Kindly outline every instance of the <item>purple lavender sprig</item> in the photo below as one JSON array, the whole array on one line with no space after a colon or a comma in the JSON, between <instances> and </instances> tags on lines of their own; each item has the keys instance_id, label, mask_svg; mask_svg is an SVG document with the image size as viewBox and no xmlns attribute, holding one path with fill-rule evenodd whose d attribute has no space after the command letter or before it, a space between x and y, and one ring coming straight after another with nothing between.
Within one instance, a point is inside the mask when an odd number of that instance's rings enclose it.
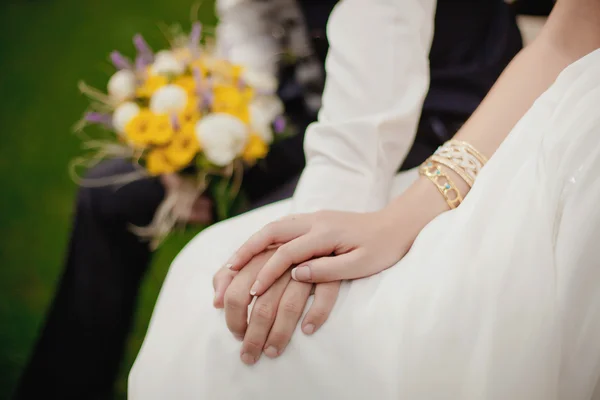
<instances>
[{"instance_id":1,"label":"purple lavender sprig","mask_svg":"<svg viewBox=\"0 0 600 400\"><path fill-rule=\"evenodd\" d=\"M195 82L196 88L196 93L202 100L200 105L201 109L208 110L212 105L214 98L212 91L210 89L211 84L210 79L203 79L199 67L194 67L192 71Z\"/></svg>"},{"instance_id":2,"label":"purple lavender sprig","mask_svg":"<svg viewBox=\"0 0 600 400\"><path fill-rule=\"evenodd\" d=\"M149 64L145 61L143 57L137 56L135 62L135 68L138 73L144 78L142 79L146 79L146 68Z\"/></svg>"},{"instance_id":3,"label":"purple lavender sprig","mask_svg":"<svg viewBox=\"0 0 600 400\"><path fill-rule=\"evenodd\" d=\"M284 132L286 128L287 125L286 120L283 116L279 116L277 117L276 117L273 123L273 126L275 133L280 134Z\"/></svg>"},{"instance_id":4,"label":"purple lavender sprig","mask_svg":"<svg viewBox=\"0 0 600 400\"><path fill-rule=\"evenodd\" d=\"M178 131L181 129L181 124L179 119L177 115L175 114L171 114L170 117L170 122L173 129L173 130Z\"/></svg>"},{"instance_id":5,"label":"purple lavender sprig","mask_svg":"<svg viewBox=\"0 0 600 400\"><path fill-rule=\"evenodd\" d=\"M202 33L202 24L199 22L194 22L192 26L191 32L189 38L189 44L192 49L199 47L201 37Z\"/></svg>"},{"instance_id":6,"label":"purple lavender sprig","mask_svg":"<svg viewBox=\"0 0 600 400\"><path fill-rule=\"evenodd\" d=\"M196 87L197 93L195 94L200 95L203 85L203 81L201 72L199 68L195 66L192 70L192 72L193 76Z\"/></svg>"},{"instance_id":7,"label":"purple lavender sprig","mask_svg":"<svg viewBox=\"0 0 600 400\"><path fill-rule=\"evenodd\" d=\"M116 68L120 70L125 69L130 69L132 68L132 64L130 60L117 51L113 51L110 55L111 62L112 62L115 67Z\"/></svg>"},{"instance_id":8,"label":"purple lavender sprig","mask_svg":"<svg viewBox=\"0 0 600 400\"><path fill-rule=\"evenodd\" d=\"M202 108L207 109L208 109L212 106L214 99L213 93L209 90L205 90L201 92L202 104Z\"/></svg>"},{"instance_id":9,"label":"purple lavender sprig","mask_svg":"<svg viewBox=\"0 0 600 400\"><path fill-rule=\"evenodd\" d=\"M136 34L133 39L133 42L138 54L137 58L147 65L151 64L154 60L154 53L141 34Z\"/></svg>"},{"instance_id":10,"label":"purple lavender sprig","mask_svg":"<svg viewBox=\"0 0 600 400\"><path fill-rule=\"evenodd\" d=\"M84 117L85 121L91 124L96 124L103 125L110 130L112 127L112 118L110 114L95 112L87 112Z\"/></svg>"}]
</instances>

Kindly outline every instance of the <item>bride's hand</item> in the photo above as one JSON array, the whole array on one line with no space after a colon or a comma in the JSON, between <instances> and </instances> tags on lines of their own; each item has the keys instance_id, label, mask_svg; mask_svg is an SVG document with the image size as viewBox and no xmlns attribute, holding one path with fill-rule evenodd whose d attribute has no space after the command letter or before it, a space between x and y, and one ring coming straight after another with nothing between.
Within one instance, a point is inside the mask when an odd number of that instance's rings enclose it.
<instances>
[{"instance_id":1,"label":"bride's hand","mask_svg":"<svg viewBox=\"0 0 600 400\"><path fill-rule=\"evenodd\" d=\"M403 222L390 219L385 213L355 213L331 211L321 211L316 213L293 216L269 224L250 238L236 253L229 268L234 271L241 270L252 257L274 244L282 243L258 273L250 291L252 295L260 296L282 275L294 265L300 265L292 270L292 278L297 281L308 282L325 282L364 277L377 273L395 264L408 250L414 238L412 234L405 233Z\"/></svg>"},{"instance_id":2,"label":"bride's hand","mask_svg":"<svg viewBox=\"0 0 600 400\"><path fill-rule=\"evenodd\" d=\"M250 291L252 295L260 295L293 265L298 265L292 272L292 278L297 281L308 282L325 282L366 277L382 271L395 264L404 256L423 227L437 215L448 208L441 197L433 185L425 181L418 181L408 192L382 211L367 213L358 213L334 211L324 211L293 216L269 224L252 236L234 255L229 261L228 266L232 271L240 271L257 254L274 245L279 245L276 251L259 272Z\"/></svg>"}]
</instances>

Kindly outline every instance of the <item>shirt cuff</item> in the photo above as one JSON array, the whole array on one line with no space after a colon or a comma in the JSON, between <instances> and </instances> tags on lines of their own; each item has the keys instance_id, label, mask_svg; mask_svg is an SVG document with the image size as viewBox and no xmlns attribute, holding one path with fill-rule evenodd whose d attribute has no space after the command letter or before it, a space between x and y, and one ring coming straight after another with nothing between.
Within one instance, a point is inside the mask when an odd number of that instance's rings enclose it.
<instances>
[{"instance_id":1,"label":"shirt cuff","mask_svg":"<svg viewBox=\"0 0 600 400\"><path fill-rule=\"evenodd\" d=\"M366 212L375 211L385 207L390 196L391 179L361 175L353 171L348 171L338 167L324 164L309 166L304 170L293 198L292 213L305 213L323 210L332 210L354 212Z\"/></svg>"}]
</instances>

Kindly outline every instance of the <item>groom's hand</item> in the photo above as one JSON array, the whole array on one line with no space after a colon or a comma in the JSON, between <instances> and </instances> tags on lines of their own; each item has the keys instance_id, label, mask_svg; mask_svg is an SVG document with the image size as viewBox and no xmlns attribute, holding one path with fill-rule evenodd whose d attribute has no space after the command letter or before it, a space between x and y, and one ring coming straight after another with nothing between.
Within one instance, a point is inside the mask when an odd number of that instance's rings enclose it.
<instances>
[{"instance_id":1,"label":"groom's hand","mask_svg":"<svg viewBox=\"0 0 600 400\"><path fill-rule=\"evenodd\" d=\"M273 254L275 250L269 250L254 257L243 270L238 273L223 268L215 276L213 282L215 290L215 308L225 308L226 320L229 329L235 337L242 341L241 358L243 362L250 365L256 363L263 351L269 357L276 357L281 354L289 342L301 317L312 289L312 284L292 281L289 271L278 279L274 285L261 296L256 299L248 324L248 307L252 300L249 290L260 270ZM315 299L302 324L302 330L307 334L312 334L325 322L335 303L341 282L319 284L315 290Z\"/></svg>"}]
</instances>

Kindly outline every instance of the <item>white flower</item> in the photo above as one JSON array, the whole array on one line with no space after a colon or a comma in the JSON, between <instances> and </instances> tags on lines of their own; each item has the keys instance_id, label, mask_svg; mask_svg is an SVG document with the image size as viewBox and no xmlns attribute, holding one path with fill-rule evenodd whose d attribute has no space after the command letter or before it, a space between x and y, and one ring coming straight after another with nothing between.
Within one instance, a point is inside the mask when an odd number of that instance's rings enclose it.
<instances>
[{"instance_id":1,"label":"white flower","mask_svg":"<svg viewBox=\"0 0 600 400\"><path fill-rule=\"evenodd\" d=\"M248 85L256 90L260 92L269 93L275 93L277 89L278 84L277 80L274 75L264 72L259 71L255 69L244 69L241 76L243 81Z\"/></svg>"},{"instance_id":2,"label":"white flower","mask_svg":"<svg viewBox=\"0 0 600 400\"><path fill-rule=\"evenodd\" d=\"M188 95L184 89L177 85L169 84L158 89L152 96L150 100L150 105L149 107L151 111L157 114L177 113L184 109L188 100Z\"/></svg>"},{"instance_id":3,"label":"white flower","mask_svg":"<svg viewBox=\"0 0 600 400\"><path fill-rule=\"evenodd\" d=\"M127 124L141 111L138 105L132 102L125 102L116 108L113 114L112 119L112 123L115 129L119 133L123 133Z\"/></svg>"},{"instance_id":4,"label":"white flower","mask_svg":"<svg viewBox=\"0 0 600 400\"><path fill-rule=\"evenodd\" d=\"M259 135L266 143L271 143L273 139L273 132L272 125L275 119L283 114L284 110L283 102L276 96L261 96L252 101L252 102L249 106L251 124L253 131Z\"/></svg>"},{"instance_id":5,"label":"white flower","mask_svg":"<svg viewBox=\"0 0 600 400\"><path fill-rule=\"evenodd\" d=\"M202 119L196 124L195 131L204 152L208 160L218 166L225 166L231 163L235 158L241 154L245 147L248 139L248 133L247 128L243 122L237 118L228 114L220 113L216 113L207 116Z\"/></svg>"},{"instance_id":6,"label":"white flower","mask_svg":"<svg viewBox=\"0 0 600 400\"><path fill-rule=\"evenodd\" d=\"M135 96L136 84L135 74L131 70L123 69L118 71L112 75L108 82L108 92L110 97L120 102L127 100Z\"/></svg>"},{"instance_id":7,"label":"white flower","mask_svg":"<svg viewBox=\"0 0 600 400\"><path fill-rule=\"evenodd\" d=\"M183 73L185 69L184 63L179 59L170 51L165 50L158 52L155 56L155 60L151 68L151 72L155 74L162 75L178 75Z\"/></svg>"}]
</instances>

